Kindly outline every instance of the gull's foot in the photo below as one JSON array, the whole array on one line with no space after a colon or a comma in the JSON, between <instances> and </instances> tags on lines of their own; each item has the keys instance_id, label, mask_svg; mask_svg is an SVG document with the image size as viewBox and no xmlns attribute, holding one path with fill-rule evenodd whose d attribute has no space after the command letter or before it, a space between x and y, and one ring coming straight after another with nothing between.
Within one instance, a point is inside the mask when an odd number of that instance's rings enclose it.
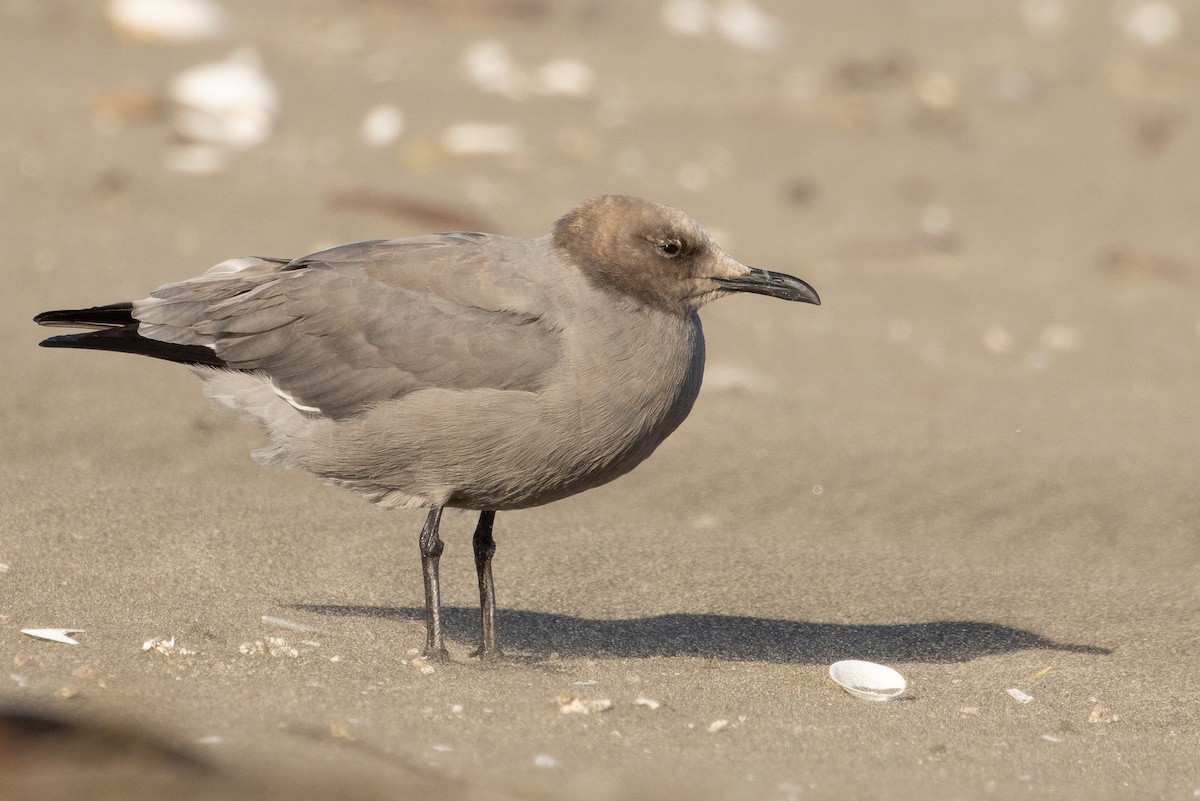
<instances>
[{"instance_id":1,"label":"gull's foot","mask_svg":"<svg viewBox=\"0 0 1200 801\"><path fill-rule=\"evenodd\" d=\"M431 662L442 664L450 663L452 661L447 649L443 646L436 648L427 647L422 654L423 658Z\"/></svg>"},{"instance_id":2,"label":"gull's foot","mask_svg":"<svg viewBox=\"0 0 1200 801\"><path fill-rule=\"evenodd\" d=\"M489 649L481 645L471 652L469 656L479 658L481 662L494 663L504 660L504 654L497 646Z\"/></svg>"}]
</instances>

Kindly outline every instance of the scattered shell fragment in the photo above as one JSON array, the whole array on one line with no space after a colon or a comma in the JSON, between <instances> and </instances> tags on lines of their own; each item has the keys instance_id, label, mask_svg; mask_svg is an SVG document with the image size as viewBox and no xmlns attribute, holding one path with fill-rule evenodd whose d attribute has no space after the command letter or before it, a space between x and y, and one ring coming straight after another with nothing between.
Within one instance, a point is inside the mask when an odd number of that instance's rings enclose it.
<instances>
[{"instance_id":1,"label":"scattered shell fragment","mask_svg":"<svg viewBox=\"0 0 1200 801\"><path fill-rule=\"evenodd\" d=\"M291 658L299 658L300 650L290 645L283 638L275 637L268 637L265 641L257 640L253 642L245 642L239 645L239 653L250 655L268 655L274 657L285 656Z\"/></svg>"},{"instance_id":2,"label":"scattered shell fragment","mask_svg":"<svg viewBox=\"0 0 1200 801\"><path fill-rule=\"evenodd\" d=\"M587 714L604 712L610 710L613 706L611 699L585 699L570 693L563 693L556 696L555 701L563 714Z\"/></svg>"},{"instance_id":3,"label":"scattered shell fragment","mask_svg":"<svg viewBox=\"0 0 1200 801\"><path fill-rule=\"evenodd\" d=\"M1181 29L1181 18L1178 9L1172 4L1163 0L1148 0L1135 4L1124 16L1121 23L1126 36L1135 43L1149 47L1157 47L1171 44L1179 37Z\"/></svg>"},{"instance_id":4,"label":"scattered shell fragment","mask_svg":"<svg viewBox=\"0 0 1200 801\"><path fill-rule=\"evenodd\" d=\"M726 719L718 719L711 722L706 729L708 733L716 733L724 730L729 727L730 721Z\"/></svg>"},{"instance_id":5,"label":"scattered shell fragment","mask_svg":"<svg viewBox=\"0 0 1200 801\"><path fill-rule=\"evenodd\" d=\"M639 697L634 701L635 705L645 707L651 710L656 710L661 707L661 702L647 697Z\"/></svg>"},{"instance_id":6,"label":"scattered shell fragment","mask_svg":"<svg viewBox=\"0 0 1200 801\"><path fill-rule=\"evenodd\" d=\"M1020 703L1024 704L1033 700L1033 696L1030 695L1017 688L1010 688L1006 691L1011 697Z\"/></svg>"},{"instance_id":7,"label":"scattered shell fragment","mask_svg":"<svg viewBox=\"0 0 1200 801\"><path fill-rule=\"evenodd\" d=\"M594 73L591 67L584 63L574 59L564 58L547 62L538 68L534 76L535 90L538 94L581 97L588 95L591 91L594 81Z\"/></svg>"},{"instance_id":8,"label":"scattered shell fragment","mask_svg":"<svg viewBox=\"0 0 1200 801\"><path fill-rule=\"evenodd\" d=\"M534 757L534 766L541 768L552 768L556 767L558 763L556 758L548 754L539 754Z\"/></svg>"},{"instance_id":9,"label":"scattered shell fragment","mask_svg":"<svg viewBox=\"0 0 1200 801\"><path fill-rule=\"evenodd\" d=\"M716 7L715 20L717 30L730 42L746 49L763 51L772 49L778 44L781 37L781 26L777 20L762 10L750 0L724 0Z\"/></svg>"},{"instance_id":10,"label":"scattered shell fragment","mask_svg":"<svg viewBox=\"0 0 1200 801\"><path fill-rule=\"evenodd\" d=\"M523 89L526 78L513 62L507 46L498 40L486 39L475 43L468 48L463 57L463 66L469 79L480 91L503 94L510 97L517 95Z\"/></svg>"},{"instance_id":11,"label":"scattered shell fragment","mask_svg":"<svg viewBox=\"0 0 1200 801\"><path fill-rule=\"evenodd\" d=\"M1118 721L1121 717L1117 714L1114 714L1107 706L1100 704L1096 704L1092 709L1088 718L1088 723L1097 724L1106 724Z\"/></svg>"},{"instance_id":12,"label":"scattered shell fragment","mask_svg":"<svg viewBox=\"0 0 1200 801\"><path fill-rule=\"evenodd\" d=\"M64 628L27 628L20 631L22 633L35 638L72 645L79 645L80 643L69 635L84 633L83 630Z\"/></svg>"},{"instance_id":13,"label":"scattered shell fragment","mask_svg":"<svg viewBox=\"0 0 1200 801\"><path fill-rule=\"evenodd\" d=\"M258 146L271 135L279 107L279 97L274 84L262 69L259 56L253 49L245 48L234 53L227 59L194 67L176 76L169 88L169 96L177 105L174 117L174 128L183 139L242 149Z\"/></svg>"},{"instance_id":14,"label":"scattered shell fragment","mask_svg":"<svg viewBox=\"0 0 1200 801\"><path fill-rule=\"evenodd\" d=\"M402 112L395 106L388 104L379 104L372 108L365 117L361 127L361 133L364 140L371 146L379 147L392 143L399 137L403 130L404 120Z\"/></svg>"},{"instance_id":15,"label":"scattered shell fragment","mask_svg":"<svg viewBox=\"0 0 1200 801\"><path fill-rule=\"evenodd\" d=\"M152 638L144 642L142 646L143 651L153 651L168 656L190 656L195 655L199 652L187 648L177 643L176 638L173 636L169 638Z\"/></svg>"},{"instance_id":16,"label":"scattered shell fragment","mask_svg":"<svg viewBox=\"0 0 1200 801\"><path fill-rule=\"evenodd\" d=\"M107 15L112 25L126 34L139 39L168 42L188 42L219 38L227 33L228 19L225 10L211 0L110 0L106 8Z\"/></svg>"},{"instance_id":17,"label":"scattered shell fragment","mask_svg":"<svg viewBox=\"0 0 1200 801\"><path fill-rule=\"evenodd\" d=\"M449 153L464 155L497 155L511 153L519 149L522 143L521 130L514 125L477 123L459 123L446 128L441 137L442 147Z\"/></svg>"},{"instance_id":18,"label":"scattered shell fragment","mask_svg":"<svg viewBox=\"0 0 1200 801\"><path fill-rule=\"evenodd\" d=\"M903 693L907 686L906 680L900 673L889 667L880 664L859 660L843 660L830 665L829 674L831 679L852 695L863 700L878 701L886 701L894 698Z\"/></svg>"}]
</instances>

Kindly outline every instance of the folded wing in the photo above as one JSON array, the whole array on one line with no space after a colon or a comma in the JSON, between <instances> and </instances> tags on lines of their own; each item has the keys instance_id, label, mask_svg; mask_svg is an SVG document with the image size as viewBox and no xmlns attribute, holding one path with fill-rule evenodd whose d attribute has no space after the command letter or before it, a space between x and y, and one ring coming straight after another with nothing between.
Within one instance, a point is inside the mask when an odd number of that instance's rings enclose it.
<instances>
[{"instance_id":1,"label":"folded wing","mask_svg":"<svg viewBox=\"0 0 1200 801\"><path fill-rule=\"evenodd\" d=\"M302 411L336 418L351 415L367 406L425 388L537 391L560 357L558 328L537 313L539 284L524 273L527 242L484 234L444 234L409 239L372 241L341 246L286 263L260 259L239 259L219 265L200 277L162 287L132 307L140 336L164 342L210 348L229 368L266 374L280 395Z\"/></svg>"}]
</instances>

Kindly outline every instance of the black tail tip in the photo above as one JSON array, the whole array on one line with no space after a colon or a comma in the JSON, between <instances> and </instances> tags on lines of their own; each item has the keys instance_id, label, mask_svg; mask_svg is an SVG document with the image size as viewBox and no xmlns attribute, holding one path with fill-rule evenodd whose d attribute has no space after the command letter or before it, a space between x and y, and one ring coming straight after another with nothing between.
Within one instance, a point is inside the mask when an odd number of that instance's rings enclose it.
<instances>
[{"instance_id":1,"label":"black tail tip","mask_svg":"<svg viewBox=\"0 0 1200 801\"><path fill-rule=\"evenodd\" d=\"M79 334L74 334L70 335L62 335L51 337L42 340L37 344L41 347L52 348L59 348L72 347Z\"/></svg>"},{"instance_id":2,"label":"black tail tip","mask_svg":"<svg viewBox=\"0 0 1200 801\"><path fill-rule=\"evenodd\" d=\"M96 329L128 326L136 322L132 314L133 305L130 301L80 309L64 309L44 311L34 316L33 321L39 325L48 326L77 327Z\"/></svg>"}]
</instances>

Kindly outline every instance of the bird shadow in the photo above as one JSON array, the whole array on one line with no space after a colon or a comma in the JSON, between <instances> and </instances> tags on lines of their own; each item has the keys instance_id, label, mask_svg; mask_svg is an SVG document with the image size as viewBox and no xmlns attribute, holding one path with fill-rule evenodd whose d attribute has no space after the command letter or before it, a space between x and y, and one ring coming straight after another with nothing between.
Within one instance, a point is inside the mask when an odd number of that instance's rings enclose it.
<instances>
[{"instance_id":1,"label":"bird shadow","mask_svg":"<svg viewBox=\"0 0 1200 801\"><path fill-rule=\"evenodd\" d=\"M502 645L511 651L541 655L594 658L635 658L687 656L736 661L825 664L844 658L863 658L881 661L951 663L1016 651L1035 649L1103 655L1112 651L1098 646L1057 642L1025 630L988 622L951 620L897 624L841 624L701 613L675 613L628 619L592 619L552 613L508 609L497 612L497 627ZM292 604L288 608L319 614L424 622L424 608L317 604ZM448 639L473 646L478 635L479 611L470 607L443 607L443 619Z\"/></svg>"}]
</instances>

